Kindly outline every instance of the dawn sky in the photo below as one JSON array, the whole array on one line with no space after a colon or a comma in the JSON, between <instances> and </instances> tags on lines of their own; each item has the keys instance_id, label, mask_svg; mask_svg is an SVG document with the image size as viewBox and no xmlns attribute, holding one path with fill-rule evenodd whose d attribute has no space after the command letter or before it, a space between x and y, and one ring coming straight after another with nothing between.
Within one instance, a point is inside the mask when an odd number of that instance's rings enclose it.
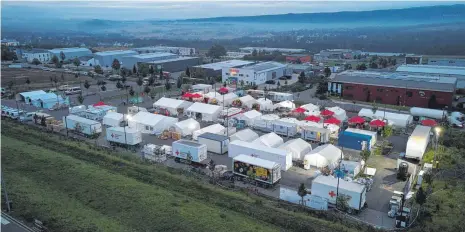
<instances>
[{"instance_id":1,"label":"dawn sky","mask_svg":"<svg viewBox=\"0 0 465 232\"><path fill-rule=\"evenodd\" d=\"M91 18L115 20L171 19L199 18L229 16L261 15L268 14L303 13L330 12L345 11L356 11L413 7L422 6L454 4L458 2L407 1L392 1L388 2L372 1L362 1L358 2L350 1L240 1L182 1L178 0L172 1L158 1L154 0L138 1L85 1L2 1L2 17L54 17L66 19L79 18Z\"/></svg>"}]
</instances>

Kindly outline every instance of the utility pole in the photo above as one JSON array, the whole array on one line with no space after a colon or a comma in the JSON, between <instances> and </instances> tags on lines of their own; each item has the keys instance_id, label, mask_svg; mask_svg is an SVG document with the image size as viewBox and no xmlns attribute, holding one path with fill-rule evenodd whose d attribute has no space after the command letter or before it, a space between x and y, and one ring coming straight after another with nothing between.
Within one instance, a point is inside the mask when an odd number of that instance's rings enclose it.
<instances>
[{"instance_id":1,"label":"utility pole","mask_svg":"<svg viewBox=\"0 0 465 232\"><path fill-rule=\"evenodd\" d=\"M125 144L126 149L128 149L127 139L126 130L125 130L127 122L126 122L125 118L125 114L123 112L123 123L124 121L123 128L124 132Z\"/></svg>"},{"instance_id":2,"label":"utility pole","mask_svg":"<svg viewBox=\"0 0 465 232\"><path fill-rule=\"evenodd\" d=\"M5 185L3 177L3 173L2 172L0 179L1 177L1 184L3 191L4 189L5 202L7 206L7 212L10 212L11 210L11 202L10 202L8 197L6 185Z\"/></svg>"}]
</instances>

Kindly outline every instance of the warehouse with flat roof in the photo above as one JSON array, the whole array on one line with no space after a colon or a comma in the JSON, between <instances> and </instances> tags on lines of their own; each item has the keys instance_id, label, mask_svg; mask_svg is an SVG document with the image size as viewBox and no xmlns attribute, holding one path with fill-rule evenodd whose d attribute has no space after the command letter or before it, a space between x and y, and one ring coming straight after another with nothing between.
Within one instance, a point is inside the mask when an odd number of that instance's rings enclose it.
<instances>
[{"instance_id":1,"label":"warehouse with flat roof","mask_svg":"<svg viewBox=\"0 0 465 232\"><path fill-rule=\"evenodd\" d=\"M53 57L55 54L61 61L61 58L60 53L61 55L62 51L65 56L65 60L71 60L77 58L79 58L85 56L91 56L93 55L90 49L84 48L75 47L73 48L56 48L48 51L51 53L51 57Z\"/></svg>"},{"instance_id":2,"label":"warehouse with flat roof","mask_svg":"<svg viewBox=\"0 0 465 232\"><path fill-rule=\"evenodd\" d=\"M427 65L400 65L396 70L396 72L403 73L428 76L452 77L457 78L457 89L465 89L465 67L455 66L449 66Z\"/></svg>"},{"instance_id":3,"label":"warehouse with flat roof","mask_svg":"<svg viewBox=\"0 0 465 232\"><path fill-rule=\"evenodd\" d=\"M266 62L248 65L238 68L226 68L228 67L222 69L222 81L230 83L240 83L243 81L244 85L251 85L255 84L257 85L262 84L269 80L275 80L281 77L286 75L287 65L276 62L270 61L271 62Z\"/></svg>"},{"instance_id":4,"label":"warehouse with flat roof","mask_svg":"<svg viewBox=\"0 0 465 232\"><path fill-rule=\"evenodd\" d=\"M445 106L451 106L456 87L457 79L453 77L427 76L421 75L412 75L399 73L381 72L345 71L334 76L328 83L328 91L332 94L339 95L348 100L352 100L370 102L375 102L385 104L408 106L414 107L437 108L441 108Z\"/></svg>"},{"instance_id":5,"label":"warehouse with flat roof","mask_svg":"<svg viewBox=\"0 0 465 232\"><path fill-rule=\"evenodd\" d=\"M245 48L240 48L240 51L243 52L247 52L252 53L254 50L258 52L260 51L265 52L275 52L275 51L283 53L304 53L305 51L305 49L301 49L285 48L278 48L260 47L243 47Z\"/></svg>"},{"instance_id":6,"label":"warehouse with flat roof","mask_svg":"<svg viewBox=\"0 0 465 232\"><path fill-rule=\"evenodd\" d=\"M132 50L136 51L140 54L147 53L156 53L160 52L171 53L183 56L191 56L196 54L196 52L195 48L183 47L162 46L161 46L151 46L147 47L135 48Z\"/></svg>"},{"instance_id":7,"label":"warehouse with flat roof","mask_svg":"<svg viewBox=\"0 0 465 232\"><path fill-rule=\"evenodd\" d=\"M202 72L204 76L210 77L214 77L221 76L222 74L222 69L225 68L236 68L243 67L243 66L252 64L255 63L251 61L237 60L227 60L227 61L205 64L194 66L191 68L192 74L199 72Z\"/></svg>"},{"instance_id":8,"label":"warehouse with flat roof","mask_svg":"<svg viewBox=\"0 0 465 232\"><path fill-rule=\"evenodd\" d=\"M113 62L116 58L120 63L122 67L122 58L125 56L135 55L139 54L135 51L129 50L113 50L115 51L110 51L98 52L94 54L95 63L103 67L112 67Z\"/></svg>"},{"instance_id":9,"label":"warehouse with flat roof","mask_svg":"<svg viewBox=\"0 0 465 232\"><path fill-rule=\"evenodd\" d=\"M180 56L180 57L164 59L162 60L158 60L147 62L141 62L147 64L152 65L155 67L160 67L164 70L162 71L172 72L176 72L185 71L187 66L188 67L189 67L197 65L201 63L201 59L198 57L188 57Z\"/></svg>"}]
</instances>

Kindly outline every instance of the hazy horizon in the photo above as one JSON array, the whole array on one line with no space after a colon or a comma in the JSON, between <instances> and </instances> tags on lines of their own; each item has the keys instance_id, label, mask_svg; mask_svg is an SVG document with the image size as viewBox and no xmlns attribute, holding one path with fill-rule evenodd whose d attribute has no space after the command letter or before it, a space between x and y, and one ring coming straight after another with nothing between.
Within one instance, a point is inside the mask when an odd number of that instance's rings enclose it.
<instances>
[{"instance_id":1,"label":"hazy horizon","mask_svg":"<svg viewBox=\"0 0 465 232\"><path fill-rule=\"evenodd\" d=\"M362 11L409 8L414 7L457 4L462 2L401 1L383 2L361 1L356 3L352 1L241 1L198 1L194 0L188 1L177 0L171 1L163 1L151 0L130 2L114 1L84 1L2 1L2 19L7 18L20 18L24 19L43 18L74 19L93 19L116 20L164 20L217 17L238 16L248 16L295 13L315 13L349 11Z\"/></svg>"}]
</instances>

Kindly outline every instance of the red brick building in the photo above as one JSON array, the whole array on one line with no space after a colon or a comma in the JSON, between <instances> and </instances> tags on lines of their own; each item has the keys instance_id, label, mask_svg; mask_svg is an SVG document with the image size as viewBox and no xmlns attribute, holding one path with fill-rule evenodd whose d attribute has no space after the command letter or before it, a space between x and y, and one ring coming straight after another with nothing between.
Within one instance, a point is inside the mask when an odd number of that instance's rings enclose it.
<instances>
[{"instance_id":1,"label":"red brick building","mask_svg":"<svg viewBox=\"0 0 465 232\"><path fill-rule=\"evenodd\" d=\"M408 75L396 73L382 73L372 72L346 71L335 76L328 85L328 91L333 94L339 95L348 100L352 100L370 102L375 102L384 104L421 107L430 108L442 108L445 106L451 106L455 90L457 79L450 77L431 77Z\"/></svg>"},{"instance_id":2,"label":"red brick building","mask_svg":"<svg viewBox=\"0 0 465 232\"><path fill-rule=\"evenodd\" d=\"M286 58L286 62L291 63L310 63L311 61L312 60L310 55L302 54L294 54L290 55L287 55Z\"/></svg>"}]
</instances>

